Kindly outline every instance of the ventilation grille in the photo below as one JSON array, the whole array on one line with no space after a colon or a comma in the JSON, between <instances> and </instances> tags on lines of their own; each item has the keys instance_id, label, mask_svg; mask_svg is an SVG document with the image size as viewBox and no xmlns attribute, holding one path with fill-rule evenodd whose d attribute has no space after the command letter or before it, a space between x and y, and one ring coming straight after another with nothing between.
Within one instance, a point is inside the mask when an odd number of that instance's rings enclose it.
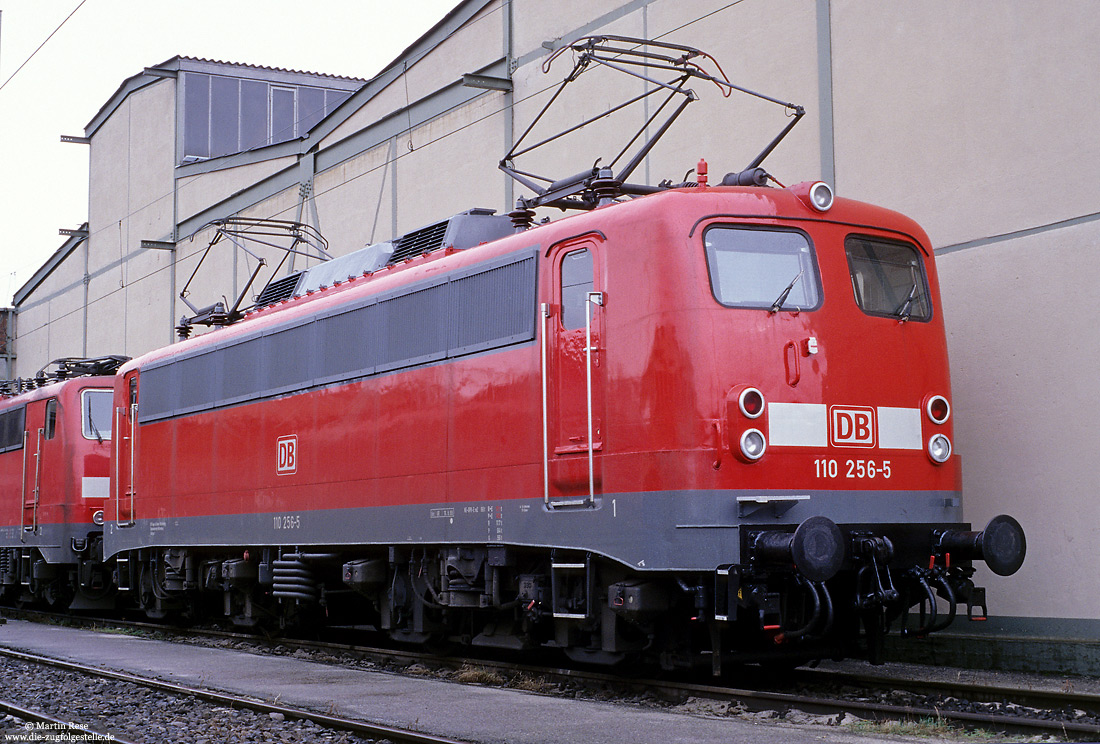
<instances>
[{"instance_id":1,"label":"ventilation grille","mask_svg":"<svg viewBox=\"0 0 1100 744\"><path fill-rule=\"evenodd\" d=\"M444 221L415 231L407 234L394 241L395 245L393 254L388 263L393 264L398 263L407 259L442 247L447 231L449 221Z\"/></svg>"},{"instance_id":2,"label":"ventilation grille","mask_svg":"<svg viewBox=\"0 0 1100 744\"><path fill-rule=\"evenodd\" d=\"M281 279L269 282L257 298L255 306L261 308L274 304L293 297L300 278L303 272L298 272Z\"/></svg>"}]
</instances>

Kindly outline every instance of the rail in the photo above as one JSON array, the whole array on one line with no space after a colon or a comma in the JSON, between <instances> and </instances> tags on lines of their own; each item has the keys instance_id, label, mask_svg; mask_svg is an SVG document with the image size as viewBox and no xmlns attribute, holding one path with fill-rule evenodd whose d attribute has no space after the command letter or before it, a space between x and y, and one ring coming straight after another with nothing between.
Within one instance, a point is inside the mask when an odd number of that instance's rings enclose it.
<instances>
[{"instance_id":1,"label":"rail","mask_svg":"<svg viewBox=\"0 0 1100 744\"><path fill-rule=\"evenodd\" d=\"M28 731L39 734L38 740L47 741L63 740L66 734L72 736L75 741L108 741L117 744L134 744L129 740L120 738L116 735L105 733L93 728L80 726L71 721L57 718L43 711L25 708L7 700L0 700L0 712L17 718L25 722ZM40 730L35 724L42 725ZM28 737L28 741L36 740Z\"/></svg>"},{"instance_id":2,"label":"rail","mask_svg":"<svg viewBox=\"0 0 1100 744\"><path fill-rule=\"evenodd\" d=\"M1084 710L1092 720L1100 719L1100 694L1079 691L1015 687L999 683L915 679L907 669L892 675L886 666L869 673L799 669L776 678L763 666L751 673L760 690L678 680L638 678L587 670L516 663L487 658L449 657L408 650L371 647L344 643L290 639L265 639L249 634L203 629L178 629L150 623L84 618L80 620L101 629L104 624L222 640L228 639L281 648L284 654L308 649L333 656L346 653L353 660L372 659L377 663L462 668L471 665L507 676L524 678L541 677L575 692L578 685L590 686L604 699L609 689L618 689L624 698L644 693L672 701L695 697L736 704L749 711L774 710L841 716L845 712L872 721L928 719L963 727L1032 735L1045 734L1094 741L1100 740L1100 723L1067 720L1053 715L1066 708ZM1012 701L1002 705L1006 713L988 713L952 710L937 702L926 702L923 706L888 704L867 699L851 699L815 692L798 694L763 688L770 683L772 687L856 688L862 698L887 690L936 695L943 701L951 697L977 701ZM9 616L57 618L55 614L5 611ZM1025 706L1038 709L1030 716L1020 709Z\"/></svg>"},{"instance_id":3,"label":"rail","mask_svg":"<svg viewBox=\"0 0 1100 744\"><path fill-rule=\"evenodd\" d=\"M384 725L354 720L275 703L268 703L254 699L206 689L181 685L143 676L100 668L6 648L0 648L0 655L27 662L50 666L67 671L130 683L162 692L183 696L190 696L216 704L268 714L277 713L289 719L308 720L318 725L339 731L345 731L375 738L384 738L400 744L468 744L462 741ZM112 741L122 741L116 737Z\"/></svg>"}]
</instances>

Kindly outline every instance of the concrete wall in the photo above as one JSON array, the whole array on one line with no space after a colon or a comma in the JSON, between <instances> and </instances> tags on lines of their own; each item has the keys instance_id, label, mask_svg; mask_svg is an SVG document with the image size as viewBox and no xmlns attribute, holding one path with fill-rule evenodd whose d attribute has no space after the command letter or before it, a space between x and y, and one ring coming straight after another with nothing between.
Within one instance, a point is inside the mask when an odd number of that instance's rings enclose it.
<instances>
[{"instance_id":1,"label":"concrete wall","mask_svg":"<svg viewBox=\"0 0 1100 744\"><path fill-rule=\"evenodd\" d=\"M29 378L54 359L81 355L84 319L83 306L83 286L84 250L78 247L69 260L61 264L51 273L47 284L34 300L19 309L16 325L16 349L17 357L13 376Z\"/></svg>"},{"instance_id":2,"label":"concrete wall","mask_svg":"<svg viewBox=\"0 0 1100 744\"><path fill-rule=\"evenodd\" d=\"M19 305L17 375L27 377L56 358L113 354L135 355L170 342L172 252L140 248L141 240L162 239L173 230L173 165L175 114L174 80L166 79L133 93L97 132L90 144L89 234L86 240L66 255Z\"/></svg>"},{"instance_id":3,"label":"concrete wall","mask_svg":"<svg viewBox=\"0 0 1100 744\"><path fill-rule=\"evenodd\" d=\"M1100 366L1098 323L1073 315L1100 299L1097 246L1100 231L1095 174L1100 170L1100 139L1082 135L1081 123L1100 117L1100 98L1082 93L1095 87L1095 71L1100 68L1100 18L1086 2L955 3L942 2L894 5L886 15L878 2L856 1L831 3L837 192L904 211L924 225L937 249L952 372L957 452L962 456L966 518L980 525L999 512L1019 517L1029 537L1029 556L1020 574L1004 580L984 570L978 576L989 588L991 613L1033 617L1100 618L1100 575L1086 570L1100 532L1100 461L1094 455L1100 400L1090 372Z\"/></svg>"},{"instance_id":4,"label":"concrete wall","mask_svg":"<svg viewBox=\"0 0 1100 744\"><path fill-rule=\"evenodd\" d=\"M693 45L714 54L735 83L806 107L807 116L765 164L785 184L822 177L834 181L838 193L906 212L924 225L937 248L954 381L955 450L963 457L967 518L979 525L1000 512L1015 514L1027 528L1031 549L1023 571L1010 580L979 574L990 590L990 612L1026 618L1100 618L1100 578L1085 570L1097 537L1100 459L1092 455L1100 404L1091 372L1100 365L1100 345L1089 309L1098 299L1096 247L1100 234L1095 178L1100 162L1100 139L1082 132L1100 113L1094 78L1100 66L1100 19L1089 0L956 3L945 0L887 6L866 0L614 0L610 3L497 1L459 6L454 28L443 28L355 96L360 108L294 152L173 180L174 81L166 80L135 93L98 131L91 147L88 353L138 353L168 342L184 306L174 300L209 238L205 234L169 253L138 249L140 239L160 238L210 212L292 220L300 211L323 231L337 256L476 205L508 212L523 189L510 183L495 167L573 63L565 53L546 75L541 68L551 52L583 34L615 33ZM715 177L742 168L787 121L782 108L738 94L723 99L708 83L677 125L637 172L634 180L680 179L705 156ZM81 253L68 268L37 290L19 316L19 370L29 370L80 343ZM592 125L572 140L516 164L560 178L612 157L627 124ZM586 75L534 136L577 123L623 95L644 91L643 82ZM228 248L212 255L191 295L200 306L233 293L251 264ZM479 91L455 85L463 74L488 68L512 79L513 92ZM648 110L643 105L626 116L640 126ZM308 183L313 202L303 202L299 183Z\"/></svg>"}]
</instances>

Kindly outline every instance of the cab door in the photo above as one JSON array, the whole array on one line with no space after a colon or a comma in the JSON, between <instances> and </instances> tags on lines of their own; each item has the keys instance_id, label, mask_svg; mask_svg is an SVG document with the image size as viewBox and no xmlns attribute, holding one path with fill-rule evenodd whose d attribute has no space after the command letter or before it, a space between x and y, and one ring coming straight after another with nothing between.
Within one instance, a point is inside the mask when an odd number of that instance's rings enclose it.
<instances>
[{"instance_id":1,"label":"cab door","mask_svg":"<svg viewBox=\"0 0 1100 744\"><path fill-rule=\"evenodd\" d=\"M22 498L22 525L25 532L37 533L40 528L40 508L42 504L42 485L45 462L45 443L56 437L58 404L56 398L28 402L26 408L23 447Z\"/></svg>"},{"instance_id":2,"label":"cab door","mask_svg":"<svg viewBox=\"0 0 1100 744\"><path fill-rule=\"evenodd\" d=\"M603 346L604 328L604 296L599 244L596 238L587 237L560 244L551 249L554 300L548 323L549 380L551 384L549 433L550 445L548 455L552 496L573 497L575 502L593 504L602 483L600 455L603 449L605 353Z\"/></svg>"},{"instance_id":3,"label":"cab door","mask_svg":"<svg viewBox=\"0 0 1100 744\"><path fill-rule=\"evenodd\" d=\"M112 481L114 485L112 496L114 503L114 517L117 527L123 528L133 526L135 522L135 504L137 487L136 478L136 468L138 425L138 371L133 371L126 376L123 385L123 396L121 402L116 396L116 404L122 402L115 407L112 429L112 443L114 448Z\"/></svg>"}]
</instances>

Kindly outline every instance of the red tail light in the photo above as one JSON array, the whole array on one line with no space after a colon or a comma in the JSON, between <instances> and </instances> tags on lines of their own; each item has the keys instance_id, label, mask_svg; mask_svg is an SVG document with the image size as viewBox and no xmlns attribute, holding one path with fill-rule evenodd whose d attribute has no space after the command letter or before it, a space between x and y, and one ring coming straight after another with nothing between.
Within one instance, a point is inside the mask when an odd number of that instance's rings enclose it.
<instances>
[{"instance_id":1,"label":"red tail light","mask_svg":"<svg viewBox=\"0 0 1100 744\"><path fill-rule=\"evenodd\" d=\"M738 399L738 406L743 415L751 419L757 418L764 412L765 402L763 395L758 389L749 387L741 392Z\"/></svg>"},{"instance_id":2,"label":"red tail light","mask_svg":"<svg viewBox=\"0 0 1100 744\"><path fill-rule=\"evenodd\" d=\"M947 400L943 396L937 395L930 398L926 405L926 412L929 418L933 423L942 424L946 422L950 415L950 406Z\"/></svg>"}]
</instances>

